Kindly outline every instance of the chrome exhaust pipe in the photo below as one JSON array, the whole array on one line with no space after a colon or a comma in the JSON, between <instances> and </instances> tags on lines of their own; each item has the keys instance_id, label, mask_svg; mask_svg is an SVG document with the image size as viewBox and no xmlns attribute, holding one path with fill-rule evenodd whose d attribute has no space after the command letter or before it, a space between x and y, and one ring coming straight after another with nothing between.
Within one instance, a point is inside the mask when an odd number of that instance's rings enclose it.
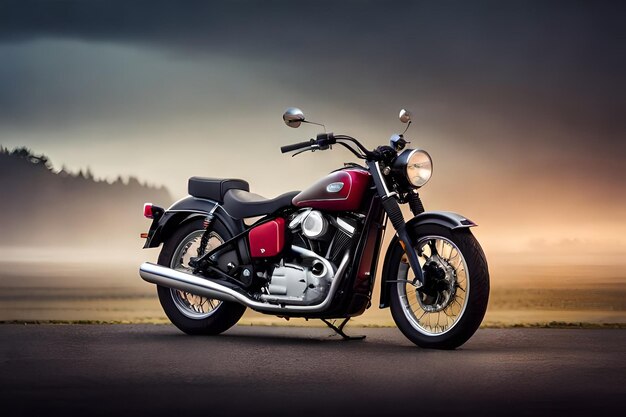
<instances>
[{"instance_id":1,"label":"chrome exhaust pipe","mask_svg":"<svg viewBox=\"0 0 626 417\"><path fill-rule=\"evenodd\" d=\"M204 278L169 268L149 262L145 262L140 266L139 273L142 279L150 283L166 287L184 291L218 300L240 302L239 299L232 294L233 290L229 288Z\"/></svg>"},{"instance_id":2,"label":"chrome exhaust pipe","mask_svg":"<svg viewBox=\"0 0 626 417\"><path fill-rule=\"evenodd\" d=\"M273 304L266 302L260 302L252 299L232 289L206 278L186 273L149 262L142 263L138 273L145 281L165 287L172 288L223 301L237 302L258 311L275 312L293 311L298 312L319 312L325 310L330 303L345 272L349 259L349 255L347 252L336 272L329 291L325 299L319 304L307 306L298 305ZM298 253L310 255L314 253L302 248L293 247Z\"/></svg>"}]
</instances>

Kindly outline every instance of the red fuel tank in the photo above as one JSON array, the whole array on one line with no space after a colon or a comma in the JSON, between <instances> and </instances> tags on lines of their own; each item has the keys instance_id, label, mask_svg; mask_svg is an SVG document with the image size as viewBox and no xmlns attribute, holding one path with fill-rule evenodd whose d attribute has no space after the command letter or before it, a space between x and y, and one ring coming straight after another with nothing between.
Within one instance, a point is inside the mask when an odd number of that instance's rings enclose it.
<instances>
[{"instance_id":1,"label":"red fuel tank","mask_svg":"<svg viewBox=\"0 0 626 417\"><path fill-rule=\"evenodd\" d=\"M357 169L348 169L331 173L297 195L292 200L293 205L299 207L309 207L317 209L336 211L354 211L359 209L366 190L371 182L371 176L368 171Z\"/></svg>"}]
</instances>

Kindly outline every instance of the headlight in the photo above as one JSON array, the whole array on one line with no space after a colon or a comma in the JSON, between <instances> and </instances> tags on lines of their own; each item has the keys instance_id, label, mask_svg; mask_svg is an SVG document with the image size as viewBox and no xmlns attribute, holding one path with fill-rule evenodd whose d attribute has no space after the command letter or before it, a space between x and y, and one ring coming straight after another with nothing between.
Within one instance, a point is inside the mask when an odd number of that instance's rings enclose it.
<instances>
[{"instance_id":1,"label":"headlight","mask_svg":"<svg viewBox=\"0 0 626 417\"><path fill-rule=\"evenodd\" d=\"M400 181L400 184L406 186L413 188L420 188L428 182L432 175L433 166L431 157L426 151L414 149L407 149L400 153L394 162L392 170L394 171L396 179Z\"/></svg>"},{"instance_id":2,"label":"headlight","mask_svg":"<svg viewBox=\"0 0 626 417\"><path fill-rule=\"evenodd\" d=\"M420 187L427 183L431 177L433 168L432 160L429 154L422 150L413 150L409 156L406 168L406 174L407 178L412 185L416 187Z\"/></svg>"}]
</instances>

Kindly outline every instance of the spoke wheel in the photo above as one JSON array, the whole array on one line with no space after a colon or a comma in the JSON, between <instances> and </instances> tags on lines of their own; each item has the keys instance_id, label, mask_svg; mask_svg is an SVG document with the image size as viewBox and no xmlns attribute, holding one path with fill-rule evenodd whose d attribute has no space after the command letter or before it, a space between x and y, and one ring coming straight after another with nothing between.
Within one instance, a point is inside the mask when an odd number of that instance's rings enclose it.
<instances>
[{"instance_id":1,"label":"spoke wheel","mask_svg":"<svg viewBox=\"0 0 626 417\"><path fill-rule=\"evenodd\" d=\"M416 248L421 255L419 259L427 284L417 289L409 283L397 285L398 295L402 303L402 307L407 318L414 328L419 332L429 336L441 335L451 330L459 321L466 309L469 293L469 280L466 262L459 248L449 239L439 236L427 236L419 239ZM402 268L408 273L403 277L398 274L398 279L407 279L409 268Z\"/></svg>"},{"instance_id":2,"label":"spoke wheel","mask_svg":"<svg viewBox=\"0 0 626 417\"><path fill-rule=\"evenodd\" d=\"M389 303L394 321L405 336L419 347L441 349L453 349L459 347L471 337L479 327L487 308L489 295L489 276L487 263L483 252L478 242L468 229L451 229L435 224L415 225L411 230L418 254L418 258L425 280L424 286L417 288L412 283L414 275L406 261L404 251L399 244L390 247L385 269L385 278L389 283Z\"/></svg>"},{"instance_id":3,"label":"spoke wheel","mask_svg":"<svg viewBox=\"0 0 626 417\"><path fill-rule=\"evenodd\" d=\"M184 332L191 335L215 335L223 332L236 324L245 311L246 307L238 303L212 299L188 292L157 285L157 293L162 307L166 315L175 326ZM203 219L197 219L180 225L164 243L158 259L159 264L190 274L194 271L189 265L191 258L198 256L202 236L204 232ZM207 245L206 251L212 250L231 238L231 232L217 219L213 222Z\"/></svg>"},{"instance_id":4,"label":"spoke wheel","mask_svg":"<svg viewBox=\"0 0 626 417\"><path fill-rule=\"evenodd\" d=\"M171 295L175 305L183 315L192 319L203 319L208 317L215 313L222 303L221 301L212 299L191 293L175 289L170 289ZM181 241L174 253L170 266L171 268L188 273L192 273L192 268L188 265L191 258L198 255L202 236L204 232L201 229L193 232ZM205 251L208 252L224 243L224 239L214 232L211 231Z\"/></svg>"}]
</instances>

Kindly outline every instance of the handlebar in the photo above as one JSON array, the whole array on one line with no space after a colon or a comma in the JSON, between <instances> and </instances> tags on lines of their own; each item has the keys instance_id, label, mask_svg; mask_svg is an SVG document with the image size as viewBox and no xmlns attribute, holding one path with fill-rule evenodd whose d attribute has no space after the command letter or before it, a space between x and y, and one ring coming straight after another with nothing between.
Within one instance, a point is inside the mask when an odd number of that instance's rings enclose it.
<instances>
[{"instance_id":1,"label":"handlebar","mask_svg":"<svg viewBox=\"0 0 626 417\"><path fill-rule=\"evenodd\" d=\"M281 146L281 152L284 153L304 148L311 147L313 151L317 149L322 150L329 149L330 146L337 143L333 134L334 133L325 133L321 134L318 134L316 139L310 139L309 141L297 143L296 144Z\"/></svg>"},{"instance_id":2,"label":"handlebar","mask_svg":"<svg viewBox=\"0 0 626 417\"><path fill-rule=\"evenodd\" d=\"M312 146L317 142L313 138L308 141L302 142L294 144L282 146L281 149L281 153L285 153Z\"/></svg>"},{"instance_id":3,"label":"handlebar","mask_svg":"<svg viewBox=\"0 0 626 417\"><path fill-rule=\"evenodd\" d=\"M341 145L349 150L357 157L361 159L366 159L370 158L374 159L378 158L378 154L376 151L372 152L368 151L360 142L350 136L340 135L336 136L332 133L323 133L317 135L316 139L311 139L308 141L287 145L281 147L281 152L285 153L305 148L312 151L319 150L326 150L332 147L332 145L337 144ZM344 142L347 141L356 145L357 149ZM294 156L302 152L298 152L292 156Z\"/></svg>"}]
</instances>

